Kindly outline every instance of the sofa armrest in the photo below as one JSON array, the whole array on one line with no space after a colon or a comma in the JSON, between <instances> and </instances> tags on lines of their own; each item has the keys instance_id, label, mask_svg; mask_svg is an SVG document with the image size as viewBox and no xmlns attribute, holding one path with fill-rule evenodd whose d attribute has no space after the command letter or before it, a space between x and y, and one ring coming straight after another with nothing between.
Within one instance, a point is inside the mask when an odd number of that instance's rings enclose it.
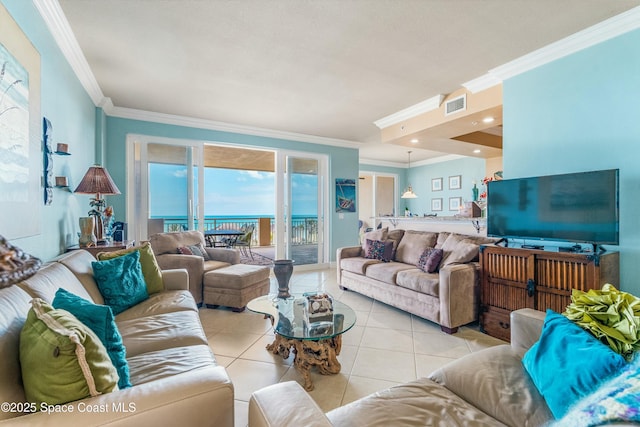
<instances>
[{"instance_id":1,"label":"sofa armrest","mask_svg":"<svg viewBox=\"0 0 640 427\"><path fill-rule=\"evenodd\" d=\"M545 312L540 311L528 308L516 310L511 312L510 316L511 324L511 346L516 350L526 351L539 339L545 318Z\"/></svg>"},{"instance_id":2,"label":"sofa armrest","mask_svg":"<svg viewBox=\"0 0 640 427\"><path fill-rule=\"evenodd\" d=\"M233 386L224 368L220 366L212 366L170 376L159 380L141 384L133 387L69 403L61 406L72 410L72 413L46 412L39 412L15 418L0 421L0 426L4 424L13 425L17 422L26 425L58 426L65 425L100 426L115 426L136 425L140 426L159 425L166 425L168 420L179 420L182 425L215 426L234 427L234 393Z\"/></svg>"},{"instance_id":3,"label":"sofa armrest","mask_svg":"<svg viewBox=\"0 0 640 427\"><path fill-rule=\"evenodd\" d=\"M479 291L478 281L479 277L477 263L473 262L462 264L450 264L440 269L439 274L440 326L454 331L458 327L477 320L478 319Z\"/></svg>"},{"instance_id":4,"label":"sofa armrest","mask_svg":"<svg viewBox=\"0 0 640 427\"><path fill-rule=\"evenodd\" d=\"M251 396L249 404L248 427L282 427L291 426L320 427L332 427L331 422L307 392L295 380L266 387L256 391Z\"/></svg>"},{"instance_id":5,"label":"sofa armrest","mask_svg":"<svg viewBox=\"0 0 640 427\"><path fill-rule=\"evenodd\" d=\"M341 260L346 258L357 257L362 256L362 246L354 246L352 247L344 247L338 248L336 252L337 274L337 283L340 284L341 282Z\"/></svg>"},{"instance_id":6,"label":"sofa armrest","mask_svg":"<svg viewBox=\"0 0 640 427\"><path fill-rule=\"evenodd\" d=\"M161 272L165 291L166 290L189 290L189 281L188 270L184 269L178 269L162 270Z\"/></svg>"},{"instance_id":7,"label":"sofa armrest","mask_svg":"<svg viewBox=\"0 0 640 427\"><path fill-rule=\"evenodd\" d=\"M206 250L212 260L230 263L231 264L238 264L240 261L240 253L237 249L223 248L213 248L207 247Z\"/></svg>"}]
</instances>

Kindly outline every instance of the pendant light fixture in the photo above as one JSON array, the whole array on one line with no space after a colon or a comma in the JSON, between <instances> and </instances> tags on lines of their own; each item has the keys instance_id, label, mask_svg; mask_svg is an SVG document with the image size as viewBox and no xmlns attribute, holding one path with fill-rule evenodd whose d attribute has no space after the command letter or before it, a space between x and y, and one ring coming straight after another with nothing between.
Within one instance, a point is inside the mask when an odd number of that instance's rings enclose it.
<instances>
[{"instance_id":1,"label":"pendant light fixture","mask_svg":"<svg viewBox=\"0 0 640 427\"><path fill-rule=\"evenodd\" d=\"M402 199L417 198L417 195L413 192L411 184L409 184L407 189L404 192L401 197ZM408 169L410 169L410 157L411 151L408 151Z\"/></svg>"}]
</instances>

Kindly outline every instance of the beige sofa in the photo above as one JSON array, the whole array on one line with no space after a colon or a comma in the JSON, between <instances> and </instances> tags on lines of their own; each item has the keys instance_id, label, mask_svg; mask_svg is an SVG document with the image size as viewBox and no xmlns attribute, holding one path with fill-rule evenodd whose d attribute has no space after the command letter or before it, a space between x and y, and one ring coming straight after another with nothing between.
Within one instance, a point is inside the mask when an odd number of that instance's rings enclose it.
<instances>
[{"instance_id":1,"label":"beige sofa","mask_svg":"<svg viewBox=\"0 0 640 427\"><path fill-rule=\"evenodd\" d=\"M297 382L280 383L254 392L249 402L249 427L278 427L297 426L316 427L343 426L382 427L398 425L407 426L514 426L541 426L553 419L552 414L523 367L521 360L524 353L539 337L543 324L545 313L528 309L511 312L511 344L492 347L466 356L450 363L432 373L428 378L423 378L378 392L324 414L314 401Z\"/></svg>"},{"instance_id":2,"label":"beige sofa","mask_svg":"<svg viewBox=\"0 0 640 427\"><path fill-rule=\"evenodd\" d=\"M203 277L206 272L240 263L240 251L233 249L204 247L211 260L204 261L202 257L195 255L184 255L177 252L179 247L201 244L205 246L204 235L198 231L185 231L181 232L158 233L151 236L149 240L159 266L166 270L182 268L187 269L189 276L189 288L195 300L196 304L201 305L203 301Z\"/></svg>"},{"instance_id":3,"label":"beige sofa","mask_svg":"<svg viewBox=\"0 0 640 427\"><path fill-rule=\"evenodd\" d=\"M479 265L477 261L479 252L479 245L495 242L492 238L443 232L439 233L398 229L391 231L381 229L364 235L364 239L394 241L395 253L391 262L365 258L363 246L345 247L337 249L337 280L342 288L354 291L439 324L442 330L448 333L455 333L459 326L478 320L479 290ZM437 272L427 273L418 268L419 258L426 248L442 248L444 255Z\"/></svg>"},{"instance_id":4,"label":"beige sofa","mask_svg":"<svg viewBox=\"0 0 640 427\"><path fill-rule=\"evenodd\" d=\"M234 389L224 367L217 365L200 322L197 307L187 287L187 272L183 270L162 271L164 291L153 294L146 300L116 315L116 322L125 346L132 387L71 403L73 413L38 413L29 414L0 410L0 425L82 425L137 426L166 425L168 420L177 420L184 425L234 426ZM20 283L0 290L0 402L25 403L25 394L22 384L19 351L20 334L33 298L40 298L51 303L58 288L62 288L76 295L99 304L104 302L93 277L91 262L96 260L86 251L80 250L65 254L41 268L35 275ZM86 408L108 408L102 412L89 412ZM126 412L116 408L135 408Z\"/></svg>"}]
</instances>

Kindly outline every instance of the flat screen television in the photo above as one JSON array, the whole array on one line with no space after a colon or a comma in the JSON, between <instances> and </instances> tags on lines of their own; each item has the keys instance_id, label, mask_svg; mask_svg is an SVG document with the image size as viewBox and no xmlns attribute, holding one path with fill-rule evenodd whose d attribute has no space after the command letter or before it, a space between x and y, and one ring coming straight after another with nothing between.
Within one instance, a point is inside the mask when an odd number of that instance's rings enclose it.
<instances>
[{"instance_id":1,"label":"flat screen television","mask_svg":"<svg viewBox=\"0 0 640 427\"><path fill-rule=\"evenodd\" d=\"M487 234L492 237L551 240L556 241L584 242L596 245L602 244L619 245L619 169L606 170L495 181L488 183L487 192Z\"/></svg>"}]
</instances>

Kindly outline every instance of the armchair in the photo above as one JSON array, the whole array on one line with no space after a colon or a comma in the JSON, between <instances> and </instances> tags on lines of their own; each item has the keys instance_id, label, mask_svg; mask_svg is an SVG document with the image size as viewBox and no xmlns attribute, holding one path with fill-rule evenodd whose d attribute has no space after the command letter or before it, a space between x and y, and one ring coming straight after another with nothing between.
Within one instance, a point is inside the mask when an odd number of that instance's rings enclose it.
<instances>
[{"instance_id":1,"label":"armchair","mask_svg":"<svg viewBox=\"0 0 640 427\"><path fill-rule=\"evenodd\" d=\"M243 228L244 234L236 239L235 244L234 242L234 247L239 249L245 256L250 256L253 260L253 255L251 251L251 243L253 236L253 234L255 227L254 225L250 225Z\"/></svg>"},{"instance_id":2,"label":"armchair","mask_svg":"<svg viewBox=\"0 0 640 427\"><path fill-rule=\"evenodd\" d=\"M204 235L198 231L186 231L181 232L158 233L151 236L149 240L159 265L161 269L185 268L188 272L189 278L189 289L198 305L202 305L203 297L203 273L240 263L240 253L234 249L205 247ZM200 255L183 255L178 252L178 247L202 244L211 260L204 260Z\"/></svg>"}]
</instances>

